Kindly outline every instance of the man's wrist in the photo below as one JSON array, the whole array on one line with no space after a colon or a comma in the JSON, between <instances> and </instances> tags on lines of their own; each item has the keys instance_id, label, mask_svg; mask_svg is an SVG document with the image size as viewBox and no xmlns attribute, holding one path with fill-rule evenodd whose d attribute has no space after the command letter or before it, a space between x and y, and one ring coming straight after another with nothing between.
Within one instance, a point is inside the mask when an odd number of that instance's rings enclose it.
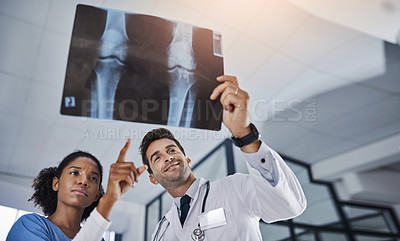
<instances>
[{"instance_id":1,"label":"man's wrist","mask_svg":"<svg viewBox=\"0 0 400 241\"><path fill-rule=\"evenodd\" d=\"M234 133L234 135L232 132L232 137L237 138L242 138L247 135L251 133L251 129L250 125L243 130L239 132Z\"/></svg>"},{"instance_id":2,"label":"man's wrist","mask_svg":"<svg viewBox=\"0 0 400 241\"><path fill-rule=\"evenodd\" d=\"M250 131L246 130L241 134L233 136L231 138L235 146L237 146L241 148L247 145L251 144L259 139L260 136L258 131L256 127L251 123L248 128ZM247 134L245 133L248 132Z\"/></svg>"},{"instance_id":3,"label":"man's wrist","mask_svg":"<svg viewBox=\"0 0 400 241\"><path fill-rule=\"evenodd\" d=\"M241 146L241 151L247 153L255 153L259 151L261 145L261 141L259 140L257 140L249 144L242 147Z\"/></svg>"}]
</instances>

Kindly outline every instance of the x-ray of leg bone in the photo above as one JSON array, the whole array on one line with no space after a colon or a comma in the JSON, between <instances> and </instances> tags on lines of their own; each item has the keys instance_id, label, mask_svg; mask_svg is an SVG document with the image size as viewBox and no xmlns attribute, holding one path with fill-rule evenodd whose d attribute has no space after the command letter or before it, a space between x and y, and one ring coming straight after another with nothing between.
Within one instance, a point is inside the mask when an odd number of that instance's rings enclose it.
<instances>
[{"instance_id":1,"label":"x-ray of leg bone","mask_svg":"<svg viewBox=\"0 0 400 241\"><path fill-rule=\"evenodd\" d=\"M92 81L92 86L91 99L92 103L97 103L97 105L92 105L91 113L91 117L106 119L113 119L114 98L118 83L120 79L122 70L125 66L124 62L126 57L126 44L128 41L125 25L125 12L114 10L107 10L107 18L105 30L100 40L101 42L99 47L100 51L100 55L94 70L95 72L95 77Z\"/></svg>"},{"instance_id":2,"label":"x-ray of leg bone","mask_svg":"<svg viewBox=\"0 0 400 241\"><path fill-rule=\"evenodd\" d=\"M216 86L221 83L216 81L216 77L223 74L223 58L221 50L221 35L209 29L199 27L189 24L148 15L95 7L79 4L76 11L61 106L61 114L111 120L110 119L193 128L216 130L221 129L222 113L222 107L218 100L211 101L209 97Z\"/></svg>"},{"instance_id":3,"label":"x-ray of leg bone","mask_svg":"<svg viewBox=\"0 0 400 241\"><path fill-rule=\"evenodd\" d=\"M168 49L168 62L169 72L171 76L169 109L168 122L167 124L173 126L189 127L192 119L194 103L196 96L194 92L190 90L196 80L196 76L193 74L196 67L192 45L192 26L184 23L178 23L175 28L174 33L174 37Z\"/></svg>"}]
</instances>

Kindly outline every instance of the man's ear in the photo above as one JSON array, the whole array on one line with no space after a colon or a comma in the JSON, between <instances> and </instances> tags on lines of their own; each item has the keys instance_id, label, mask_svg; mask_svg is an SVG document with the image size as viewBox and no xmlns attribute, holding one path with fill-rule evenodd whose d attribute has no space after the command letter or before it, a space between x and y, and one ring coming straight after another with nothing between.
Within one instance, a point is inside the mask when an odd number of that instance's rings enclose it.
<instances>
[{"instance_id":1,"label":"man's ear","mask_svg":"<svg viewBox=\"0 0 400 241\"><path fill-rule=\"evenodd\" d=\"M190 168L191 166L191 159L187 156L184 157L186 158L189 165Z\"/></svg>"},{"instance_id":2,"label":"man's ear","mask_svg":"<svg viewBox=\"0 0 400 241\"><path fill-rule=\"evenodd\" d=\"M156 185L160 183L158 181L153 174L149 174L149 176L150 182Z\"/></svg>"},{"instance_id":3,"label":"man's ear","mask_svg":"<svg viewBox=\"0 0 400 241\"><path fill-rule=\"evenodd\" d=\"M53 191L56 191L57 192L59 188L59 179L57 177L53 177L52 187Z\"/></svg>"}]
</instances>

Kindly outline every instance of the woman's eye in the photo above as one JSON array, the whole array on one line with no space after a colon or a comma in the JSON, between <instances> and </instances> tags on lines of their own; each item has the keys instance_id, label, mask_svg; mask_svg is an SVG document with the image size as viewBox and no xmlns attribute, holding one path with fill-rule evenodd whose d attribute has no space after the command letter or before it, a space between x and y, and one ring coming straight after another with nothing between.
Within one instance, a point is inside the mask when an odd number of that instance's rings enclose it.
<instances>
[{"instance_id":1,"label":"woman's eye","mask_svg":"<svg viewBox=\"0 0 400 241\"><path fill-rule=\"evenodd\" d=\"M77 171L71 171L70 174L74 175L78 175L80 173Z\"/></svg>"},{"instance_id":2,"label":"woman's eye","mask_svg":"<svg viewBox=\"0 0 400 241\"><path fill-rule=\"evenodd\" d=\"M90 181L91 180L95 182L97 182L97 178L95 177L90 177Z\"/></svg>"},{"instance_id":3,"label":"woman's eye","mask_svg":"<svg viewBox=\"0 0 400 241\"><path fill-rule=\"evenodd\" d=\"M157 162L160 158L161 157L155 157L154 162Z\"/></svg>"},{"instance_id":4,"label":"woman's eye","mask_svg":"<svg viewBox=\"0 0 400 241\"><path fill-rule=\"evenodd\" d=\"M170 153L174 153L175 151L176 150L172 149L171 148Z\"/></svg>"}]
</instances>

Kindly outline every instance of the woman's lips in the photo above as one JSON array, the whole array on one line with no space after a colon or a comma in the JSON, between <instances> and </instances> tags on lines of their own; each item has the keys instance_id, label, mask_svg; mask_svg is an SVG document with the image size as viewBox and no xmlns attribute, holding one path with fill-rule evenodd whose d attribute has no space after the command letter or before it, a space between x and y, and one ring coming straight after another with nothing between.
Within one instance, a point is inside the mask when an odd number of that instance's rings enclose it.
<instances>
[{"instance_id":1,"label":"woman's lips","mask_svg":"<svg viewBox=\"0 0 400 241\"><path fill-rule=\"evenodd\" d=\"M87 196L87 193L85 191L78 189L76 189L72 191L73 193L79 196Z\"/></svg>"}]
</instances>

